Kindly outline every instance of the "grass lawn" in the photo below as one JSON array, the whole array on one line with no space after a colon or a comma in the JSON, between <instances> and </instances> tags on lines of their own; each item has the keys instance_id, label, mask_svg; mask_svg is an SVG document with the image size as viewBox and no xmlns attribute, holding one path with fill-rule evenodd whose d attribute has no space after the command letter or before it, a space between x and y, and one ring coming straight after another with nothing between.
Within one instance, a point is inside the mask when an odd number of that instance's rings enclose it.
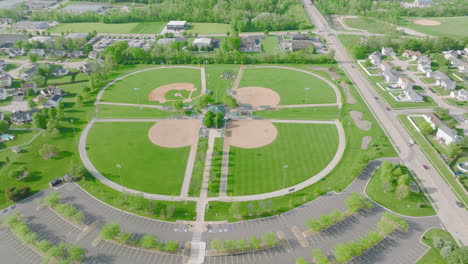
<instances>
[{"instance_id":1,"label":"grass lawn","mask_svg":"<svg viewBox=\"0 0 468 264\"><path fill-rule=\"evenodd\" d=\"M437 237L439 237L445 241L451 241L454 246L457 247L455 240L450 233L444 230L436 228L432 228L424 233L422 240L423 243L430 247L430 248L415 264L445 264L447 263L446 259L442 258L440 255L440 249L434 248L433 245L433 240Z\"/></svg>"},{"instance_id":2,"label":"grass lawn","mask_svg":"<svg viewBox=\"0 0 468 264\"><path fill-rule=\"evenodd\" d=\"M423 18L417 17L419 18L406 18L409 20L404 24L408 27L415 30L426 34L431 35L442 37L450 37L461 38L465 36L468 36L468 32L465 30L459 30L462 28L468 28L468 17L435 17ZM441 23L440 25L434 26L417 25L412 22L413 19L425 19L437 21Z\"/></svg>"},{"instance_id":3,"label":"grass lawn","mask_svg":"<svg viewBox=\"0 0 468 264\"><path fill-rule=\"evenodd\" d=\"M415 141L421 148L428 159L429 159L433 166L439 173L443 178L451 187L455 194L459 199L459 201L465 204L465 206L468 206L468 197L465 193L462 186L458 183L452 172L444 161L441 159L436 151L425 138L421 133L419 133L409 121L405 115L399 115L398 117L409 133Z\"/></svg>"},{"instance_id":4,"label":"grass lawn","mask_svg":"<svg viewBox=\"0 0 468 264\"><path fill-rule=\"evenodd\" d=\"M129 188L150 193L170 195L178 195L181 188L187 163L190 147L176 148L165 148L152 144L147 135L148 131L155 124L151 122L144 122L140 123L96 123L91 129L87 139L87 149L90 160L99 172L109 179L120 184L119 171L115 164L121 164L121 174L123 181L123 185Z\"/></svg>"},{"instance_id":5,"label":"grass lawn","mask_svg":"<svg viewBox=\"0 0 468 264\"><path fill-rule=\"evenodd\" d=\"M446 151L446 146L440 143L435 139L435 133L436 135L435 131L434 133L428 136L425 136L425 138L429 141L433 148L435 148L437 151L438 152L446 156L448 156L447 149ZM413 122L420 128L420 127L422 123L426 123L425 119L422 117L412 117Z\"/></svg>"},{"instance_id":6,"label":"grass lawn","mask_svg":"<svg viewBox=\"0 0 468 264\"><path fill-rule=\"evenodd\" d=\"M199 197L200 195L201 186L203 181L203 176L205 165L206 154L208 147L208 138L200 138L198 143L196 156L193 170L190 184L188 194L193 197Z\"/></svg>"},{"instance_id":7,"label":"grass lawn","mask_svg":"<svg viewBox=\"0 0 468 264\"><path fill-rule=\"evenodd\" d=\"M326 107L322 107L290 108L286 108L274 110L268 110L258 111L254 112L254 115L259 117L268 119L272 119L309 120L332 120L339 119L340 112L338 107L328 106Z\"/></svg>"},{"instance_id":8,"label":"grass lawn","mask_svg":"<svg viewBox=\"0 0 468 264\"><path fill-rule=\"evenodd\" d=\"M459 101L453 98L444 98L444 99L447 103L452 105L464 107L468 106L468 102L467 101L461 102L463 101Z\"/></svg>"},{"instance_id":9,"label":"grass lawn","mask_svg":"<svg viewBox=\"0 0 468 264\"><path fill-rule=\"evenodd\" d=\"M239 88L251 86L256 86L268 88L274 90L281 96L280 105L309 104L315 104L336 103L336 96L333 88L323 81L311 75L292 70L272 68L247 68L244 72ZM305 88L311 88L306 94Z\"/></svg>"},{"instance_id":10,"label":"grass lawn","mask_svg":"<svg viewBox=\"0 0 468 264\"><path fill-rule=\"evenodd\" d=\"M279 41L277 36L272 36L268 35L270 36L266 36L266 38L262 40L261 41L263 51L267 53L273 53L280 52Z\"/></svg>"},{"instance_id":11,"label":"grass lawn","mask_svg":"<svg viewBox=\"0 0 468 264\"><path fill-rule=\"evenodd\" d=\"M194 34L196 33L201 34L225 34L230 31L231 31L231 27L230 24L214 23L190 23L191 28L185 32L189 33Z\"/></svg>"},{"instance_id":12,"label":"grass lawn","mask_svg":"<svg viewBox=\"0 0 468 264\"><path fill-rule=\"evenodd\" d=\"M92 22L88 23L62 23L56 26L49 29L48 31L52 33L60 33L64 32L71 33L86 33L91 32L95 30L99 33L118 33L127 34L131 33L142 34L155 34L160 33L163 28L167 23L165 22L146 22L130 23L108 24L97 22Z\"/></svg>"},{"instance_id":13,"label":"grass lawn","mask_svg":"<svg viewBox=\"0 0 468 264\"><path fill-rule=\"evenodd\" d=\"M450 93L450 91L442 88L438 86L431 86L432 89L435 90L438 95L444 96L448 96Z\"/></svg>"},{"instance_id":14,"label":"grass lawn","mask_svg":"<svg viewBox=\"0 0 468 264\"><path fill-rule=\"evenodd\" d=\"M399 200L395 192L384 192L382 185L382 172L380 168L375 171L366 188L366 194L373 200L383 206L397 213L410 216L426 216L435 215L435 211L433 209L422 191L422 190L418 193L411 192L410 196L403 200ZM422 203L421 207L418 207L418 203ZM405 171L407 171L407 168L401 168ZM395 184L396 187L396 181Z\"/></svg>"},{"instance_id":15,"label":"grass lawn","mask_svg":"<svg viewBox=\"0 0 468 264\"><path fill-rule=\"evenodd\" d=\"M19 67L20 65L21 64L13 63L8 63L6 68L7 69L3 70L7 72L13 70Z\"/></svg>"},{"instance_id":16,"label":"grass lawn","mask_svg":"<svg viewBox=\"0 0 468 264\"><path fill-rule=\"evenodd\" d=\"M143 108L136 107L132 106L128 106L110 105L100 104L97 108L97 117L100 118L166 118L179 115L175 112L143 107Z\"/></svg>"},{"instance_id":17,"label":"grass lawn","mask_svg":"<svg viewBox=\"0 0 468 264\"><path fill-rule=\"evenodd\" d=\"M226 72L232 72L236 77L239 70L239 65L232 64L220 65L210 65L205 65L205 71L207 83L207 89L211 91L215 102L222 102L223 97L228 89L231 89L234 82L235 78L228 80L224 80L220 77Z\"/></svg>"},{"instance_id":18,"label":"grass lawn","mask_svg":"<svg viewBox=\"0 0 468 264\"><path fill-rule=\"evenodd\" d=\"M344 23L350 27L354 28L359 29L365 30L371 33L376 33L387 34L388 32L388 28L392 27L394 27L384 22L377 20L373 18L365 17L357 17L355 18L346 18L344 19Z\"/></svg>"},{"instance_id":19,"label":"grass lawn","mask_svg":"<svg viewBox=\"0 0 468 264\"><path fill-rule=\"evenodd\" d=\"M155 69L131 75L119 81L108 87L103 96L103 101L110 102L129 103L152 104L161 104L158 102L148 100L148 95L155 89L162 85L165 85L173 83L193 83L197 91L193 92L192 97L195 97L200 94L201 86L201 74L199 69L183 68L157 68ZM140 88L139 92L134 90L135 87ZM173 102L166 102L170 105Z\"/></svg>"},{"instance_id":20,"label":"grass lawn","mask_svg":"<svg viewBox=\"0 0 468 264\"><path fill-rule=\"evenodd\" d=\"M59 77L55 77L49 78L47 84L54 85L56 84L67 83L71 82L71 75L65 75L67 76ZM84 81L89 79L89 76L84 73L78 73L75 78L75 82ZM77 83L75 87L80 88L88 86L88 82L80 82L82 83Z\"/></svg>"},{"instance_id":21,"label":"grass lawn","mask_svg":"<svg viewBox=\"0 0 468 264\"><path fill-rule=\"evenodd\" d=\"M253 149L244 149L231 146L229 160L228 195L247 195L268 192L283 188L283 171L282 167L285 163L289 166L284 187L295 185L314 175L324 168L331 160L335 154L338 146L338 133L335 125L321 124L296 124L274 123L278 130L278 135L274 142L264 147Z\"/></svg>"},{"instance_id":22,"label":"grass lawn","mask_svg":"<svg viewBox=\"0 0 468 264\"><path fill-rule=\"evenodd\" d=\"M420 77L420 80L427 84L435 84L436 80L433 78L426 77L422 77L421 79Z\"/></svg>"},{"instance_id":23,"label":"grass lawn","mask_svg":"<svg viewBox=\"0 0 468 264\"><path fill-rule=\"evenodd\" d=\"M10 130L5 133L7 134L14 135L15 137L14 139L3 143L0 143L0 150L5 148L9 148L14 146L18 146L26 143L30 140L41 131L36 130L32 131L11 130Z\"/></svg>"},{"instance_id":24,"label":"grass lawn","mask_svg":"<svg viewBox=\"0 0 468 264\"><path fill-rule=\"evenodd\" d=\"M210 169L210 178L208 188L208 196L211 197L218 196L219 192L221 175L222 158L224 143L224 138L215 138L211 168Z\"/></svg>"}]
</instances>

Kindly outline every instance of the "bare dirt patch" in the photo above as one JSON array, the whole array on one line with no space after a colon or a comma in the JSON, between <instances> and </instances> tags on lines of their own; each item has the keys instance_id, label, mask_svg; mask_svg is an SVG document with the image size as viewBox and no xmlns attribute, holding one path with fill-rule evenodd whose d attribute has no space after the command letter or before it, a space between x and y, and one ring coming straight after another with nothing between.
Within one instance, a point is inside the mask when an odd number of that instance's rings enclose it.
<instances>
[{"instance_id":1,"label":"bare dirt patch","mask_svg":"<svg viewBox=\"0 0 468 264\"><path fill-rule=\"evenodd\" d=\"M274 91L270 89L261 87L245 87L236 90L235 97L239 104L248 104L253 107L257 107L265 105L271 106L275 106L279 104L280 100L280 95Z\"/></svg>"},{"instance_id":2,"label":"bare dirt patch","mask_svg":"<svg viewBox=\"0 0 468 264\"><path fill-rule=\"evenodd\" d=\"M357 101L353 95L352 95L350 91L349 84L345 82L341 82L340 85L344 90L346 95L346 100L348 104L355 104Z\"/></svg>"},{"instance_id":3,"label":"bare dirt patch","mask_svg":"<svg viewBox=\"0 0 468 264\"><path fill-rule=\"evenodd\" d=\"M361 129L366 131L370 130L370 129L372 125L373 124L366 120L363 120L362 117L362 112L356 111L350 111L350 114L353 120L357 127Z\"/></svg>"},{"instance_id":4,"label":"bare dirt patch","mask_svg":"<svg viewBox=\"0 0 468 264\"><path fill-rule=\"evenodd\" d=\"M275 126L270 121L264 120L234 120L227 123L225 138L228 144L236 147L243 148L258 148L269 144L273 142L277 136L277 130Z\"/></svg>"},{"instance_id":5,"label":"bare dirt patch","mask_svg":"<svg viewBox=\"0 0 468 264\"><path fill-rule=\"evenodd\" d=\"M370 136L363 136L362 139L361 145L361 149L363 149L363 150L368 148L369 143L372 141L372 137Z\"/></svg>"},{"instance_id":6,"label":"bare dirt patch","mask_svg":"<svg viewBox=\"0 0 468 264\"><path fill-rule=\"evenodd\" d=\"M148 137L153 144L163 147L170 148L178 148L192 145L196 143L199 136L199 130L201 126L201 121L197 120L161 120L151 127L148 133Z\"/></svg>"},{"instance_id":7,"label":"bare dirt patch","mask_svg":"<svg viewBox=\"0 0 468 264\"><path fill-rule=\"evenodd\" d=\"M415 19L417 20L412 20L413 23L418 25L429 26L437 26L441 24L441 22L433 20L423 19Z\"/></svg>"},{"instance_id":8,"label":"bare dirt patch","mask_svg":"<svg viewBox=\"0 0 468 264\"><path fill-rule=\"evenodd\" d=\"M197 90L192 83L174 83L165 85L158 87L152 91L151 92L148 96L148 100L151 101L157 101L161 103L165 103L171 101L175 101L173 100L168 100L166 99L166 95L169 91L174 90L186 90L190 92L190 93L189 97L183 100L183 102L191 102L192 100L192 93Z\"/></svg>"}]
</instances>

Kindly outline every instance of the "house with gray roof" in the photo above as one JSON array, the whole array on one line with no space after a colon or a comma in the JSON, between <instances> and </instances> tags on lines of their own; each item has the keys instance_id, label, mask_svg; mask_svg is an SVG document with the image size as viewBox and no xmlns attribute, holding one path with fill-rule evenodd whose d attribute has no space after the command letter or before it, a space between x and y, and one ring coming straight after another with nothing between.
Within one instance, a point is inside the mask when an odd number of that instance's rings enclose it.
<instances>
[{"instance_id":1,"label":"house with gray roof","mask_svg":"<svg viewBox=\"0 0 468 264\"><path fill-rule=\"evenodd\" d=\"M454 90L456 87L456 82L452 80L444 73L438 70L431 74L431 78L432 77L436 80L436 84L440 86L442 88L448 90Z\"/></svg>"},{"instance_id":2,"label":"house with gray roof","mask_svg":"<svg viewBox=\"0 0 468 264\"><path fill-rule=\"evenodd\" d=\"M458 143L462 138L462 136L458 135L457 131L455 129L451 129L445 125L441 125L438 129L436 135L436 139L443 143L443 144L448 145L452 143Z\"/></svg>"},{"instance_id":3,"label":"house with gray roof","mask_svg":"<svg viewBox=\"0 0 468 264\"><path fill-rule=\"evenodd\" d=\"M400 100L406 102L424 102L424 100L422 96L418 93L412 89L406 89L400 93L399 96Z\"/></svg>"},{"instance_id":4,"label":"house with gray roof","mask_svg":"<svg viewBox=\"0 0 468 264\"><path fill-rule=\"evenodd\" d=\"M262 51L262 48L261 39L266 37L262 36L247 36L241 38L241 43L239 49L240 52L255 53L257 53Z\"/></svg>"},{"instance_id":5,"label":"house with gray roof","mask_svg":"<svg viewBox=\"0 0 468 264\"><path fill-rule=\"evenodd\" d=\"M48 23L45 21L20 21L12 25L13 27L13 28L21 30L44 30L49 28L50 27Z\"/></svg>"},{"instance_id":6,"label":"house with gray roof","mask_svg":"<svg viewBox=\"0 0 468 264\"><path fill-rule=\"evenodd\" d=\"M56 108L61 101L62 101L62 97L60 95L56 94L51 97L43 104L44 108Z\"/></svg>"},{"instance_id":7,"label":"house with gray roof","mask_svg":"<svg viewBox=\"0 0 468 264\"><path fill-rule=\"evenodd\" d=\"M29 123L33 120L33 114L39 112L39 110L37 109L31 109L33 110L25 111L16 111L11 114L11 122L19 125Z\"/></svg>"}]
</instances>

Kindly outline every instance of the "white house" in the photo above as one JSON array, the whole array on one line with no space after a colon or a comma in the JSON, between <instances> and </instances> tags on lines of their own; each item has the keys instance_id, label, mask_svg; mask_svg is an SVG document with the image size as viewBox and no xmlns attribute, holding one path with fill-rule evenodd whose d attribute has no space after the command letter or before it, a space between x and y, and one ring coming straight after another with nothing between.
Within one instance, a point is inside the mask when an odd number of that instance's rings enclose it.
<instances>
[{"instance_id":1,"label":"white house","mask_svg":"<svg viewBox=\"0 0 468 264\"><path fill-rule=\"evenodd\" d=\"M383 71L388 71L392 69L392 67L388 62L384 61L380 63L380 69Z\"/></svg>"},{"instance_id":2,"label":"white house","mask_svg":"<svg viewBox=\"0 0 468 264\"><path fill-rule=\"evenodd\" d=\"M381 54L385 56L391 56L395 55L395 53L393 49L394 48L388 47L382 47Z\"/></svg>"},{"instance_id":3,"label":"white house","mask_svg":"<svg viewBox=\"0 0 468 264\"><path fill-rule=\"evenodd\" d=\"M400 87L405 90L407 89L411 89L413 88L415 83L408 79L409 78L403 77L399 77L397 84Z\"/></svg>"},{"instance_id":4,"label":"white house","mask_svg":"<svg viewBox=\"0 0 468 264\"><path fill-rule=\"evenodd\" d=\"M376 67L380 67L379 66L381 62L381 56L380 52L373 52L372 54L368 56L368 58L371 64Z\"/></svg>"},{"instance_id":5,"label":"white house","mask_svg":"<svg viewBox=\"0 0 468 264\"><path fill-rule=\"evenodd\" d=\"M33 54L33 53L37 54L42 57L46 56L45 55L45 50L43 49L30 49L29 54Z\"/></svg>"},{"instance_id":6,"label":"white house","mask_svg":"<svg viewBox=\"0 0 468 264\"><path fill-rule=\"evenodd\" d=\"M415 59L419 58L421 55L422 54L418 51L406 50L402 53L403 58L404 57Z\"/></svg>"},{"instance_id":7,"label":"white house","mask_svg":"<svg viewBox=\"0 0 468 264\"><path fill-rule=\"evenodd\" d=\"M401 92L399 96L401 99L401 101L410 102L423 102L424 100L422 96L412 89L405 89L405 90Z\"/></svg>"},{"instance_id":8,"label":"white house","mask_svg":"<svg viewBox=\"0 0 468 264\"><path fill-rule=\"evenodd\" d=\"M62 97L59 95L54 95L47 101L43 104L44 108L56 108L61 101L62 101Z\"/></svg>"},{"instance_id":9,"label":"white house","mask_svg":"<svg viewBox=\"0 0 468 264\"><path fill-rule=\"evenodd\" d=\"M198 38L193 41L192 45L197 47L200 48L208 47L212 44L212 40L208 38Z\"/></svg>"},{"instance_id":10,"label":"white house","mask_svg":"<svg viewBox=\"0 0 468 264\"><path fill-rule=\"evenodd\" d=\"M395 73L390 70L385 70L387 71L383 71L382 74L385 80L385 82L389 83L392 82L396 82L398 80L398 76L396 75L395 74Z\"/></svg>"},{"instance_id":11,"label":"white house","mask_svg":"<svg viewBox=\"0 0 468 264\"><path fill-rule=\"evenodd\" d=\"M431 0L416 0L413 2L413 6L418 7L427 7L432 5L433 3L433 1Z\"/></svg>"},{"instance_id":12,"label":"white house","mask_svg":"<svg viewBox=\"0 0 468 264\"><path fill-rule=\"evenodd\" d=\"M433 113L427 113L429 114L424 114L423 117L427 123L428 122L431 125L432 129L435 129L440 126L444 124L443 123L438 116Z\"/></svg>"},{"instance_id":13,"label":"white house","mask_svg":"<svg viewBox=\"0 0 468 264\"><path fill-rule=\"evenodd\" d=\"M450 96L458 100L459 101L468 101L468 91L463 89L461 90L455 90L450 92Z\"/></svg>"},{"instance_id":14,"label":"white house","mask_svg":"<svg viewBox=\"0 0 468 264\"><path fill-rule=\"evenodd\" d=\"M12 84L12 78L7 74L1 74L0 77L0 88L10 88Z\"/></svg>"},{"instance_id":15,"label":"white house","mask_svg":"<svg viewBox=\"0 0 468 264\"><path fill-rule=\"evenodd\" d=\"M8 97L9 96L6 89L2 88L0 88L0 100L6 100Z\"/></svg>"},{"instance_id":16,"label":"white house","mask_svg":"<svg viewBox=\"0 0 468 264\"><path fill-rule=\"evenodd\" d=\"M431 74L431 78L432 77L436 79L436 84L440 86L442 88L448 90L454 90L456 87L456 82L450 79L447 75L442 72L438 70Z\"/></svg>"},{"instance_id":17,"label":"white house","mask_svg":"<svg viewBox=\"0 0 468 264\"><path fill-rule=\"evenodd\" d=\"M0 71L4 71L6 69L8 65L7 64L4 60L0 60Z\"/></svg>"},{"instance_id":18,"label":"white house","mask_svg":"<svg viewBox=\"0 0 468 264\"><path fill-rule=\"evenodd\" d=\"M458 135L457 131L455 129L451 129L448 127L444 125L441 125L438 129L436 135L436 139L442 142L447 145L452 144L450 143L455 143L459 142L462 138L462 137Z\"/></svg>"}]
</instances>

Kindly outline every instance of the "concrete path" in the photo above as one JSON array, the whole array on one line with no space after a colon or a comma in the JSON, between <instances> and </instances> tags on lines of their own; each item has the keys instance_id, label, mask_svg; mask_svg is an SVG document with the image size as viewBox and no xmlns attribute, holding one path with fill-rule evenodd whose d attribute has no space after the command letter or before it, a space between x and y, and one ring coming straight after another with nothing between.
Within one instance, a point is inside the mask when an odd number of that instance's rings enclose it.
<instances>
[{"instance_id":1,"label":"concrete path","mask_svg":"<svg viewBox=\"0 0 468 264\"><path fill-rule=\"evenodd\" d=\"M189 156L187 162L187 166L185 171L183 184L181 190L180 196L183 197L187 197L193 172L194 165L196 158L198 144L199 142L199 138L197 138L196 143L191 146Z\"/></svg>"},{"instance_id":2,"label":"concrete path","mask_svg":"<svg viewBox=\"0 0 468 264\"><path fill-rule=\"evenodd\" d=\"M205 67L201 67L200 70L201 68L201 94L205 94L207 89L206 84L206 80Z\"/></svg>"},{"instance_id":3,"label":"concrete path","mask_svg":"<svg viewBox=\"0 0 468 264\"><path fill-rule=\"evenodd\" d=\"M329 104L308 104L290 105L279 105L271 107L271 109L275 109L290 108L302 108L323 107L336 106L340 106L336 103L331 103Z\"/></svg>"},{"instance_id":4,"label":"concrete path","mask_svg":"<svg viewBox=\"0 0 468 264\"><path fill-rule=\"evenodd\" d=\"M172 110L166 109L161 105L154 105L136 104L122 103L104 102L100 102L94 105L97 109L99 105L107 105L124 106L138 107L147 108L151 108L163 110L167 111L171 111Z\"/></svg>"},{"instance_id":5,"label":"concrete path","mask_svg":"<svg viewBox=\"0 0 468 264\"><path fill-rule=\"evenodd\" d=\"M239 89L239 85L243 75L245 68L244 64L243 66L242 64L239 69L238 73L235 80L233 84L232 90L234 91L238 89Z\"/></svg>"},{"instance_id":6,"label":"concrete path","mask_svg":"<svg viewBox=\"0 0 468 264\"><path fill-rule=\"evenodd\" d=\"M229 153L230 145L229 138L225 138L224 141L223 148L223 152L221 168L221 176L220 183L219 196L224 198L227 194L228 177L229 161Z\"/></svg>"}]
</instances>

